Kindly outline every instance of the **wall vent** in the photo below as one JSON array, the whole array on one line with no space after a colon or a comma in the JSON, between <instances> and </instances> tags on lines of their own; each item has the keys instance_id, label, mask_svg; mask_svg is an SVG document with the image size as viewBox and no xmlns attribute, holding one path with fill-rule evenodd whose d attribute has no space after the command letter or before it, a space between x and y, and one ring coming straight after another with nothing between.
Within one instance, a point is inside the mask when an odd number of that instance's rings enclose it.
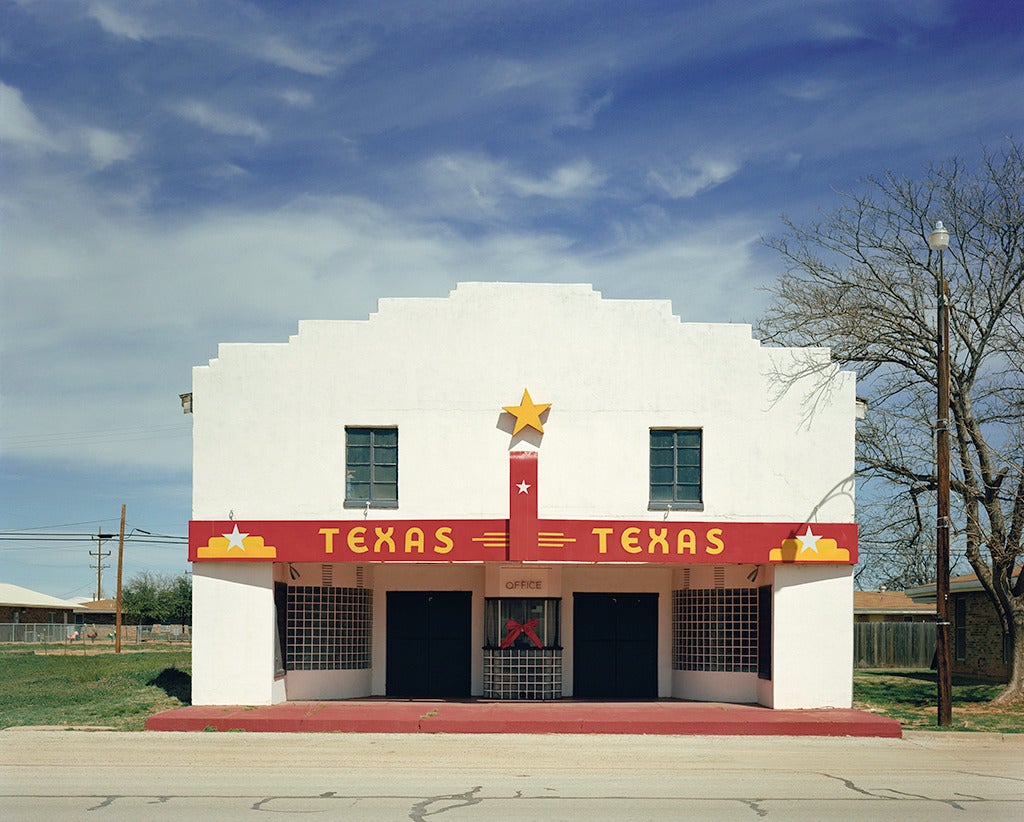
<instances>
[{"instance_id":1,"label":"wall vent","mask_svg":"<svg viewBox=\"0 0 1024 822\"><path fill-rule=\"evenodd\" d=\"M688 567L684 567L682 570L682 582L681 586L683 590L689 590L691 586L691 569Z\"/></svg>"},{"instance_id":2,"label":"wall vent","mask_svg":"<svg viewBox=\"0 0 1024 822\"><path fill-rule=\"evenodd\" d=\"M725 588L725 570L724 566L714 566L714 588L720 590Z\"/></svg>"},{"instance_id":3,"label":"wall vent","mask_svg":"<svg viewBox=\"0 0 1024 822\"><path fill-rule=\"evenodd\" d=\"M364 570L363 566L356 566L356 588L360 589L364 588Z\"/></svg>"},{"instance_id":4,"label":"wall vent","mask_svg":"<svg viewBox=\"0 0 1024 822\"><path fill-rule=\"evenodd\" d=\"M322 564L322 587L333 587L333 565L329 564Z\"/></svg>"}]
</instances>

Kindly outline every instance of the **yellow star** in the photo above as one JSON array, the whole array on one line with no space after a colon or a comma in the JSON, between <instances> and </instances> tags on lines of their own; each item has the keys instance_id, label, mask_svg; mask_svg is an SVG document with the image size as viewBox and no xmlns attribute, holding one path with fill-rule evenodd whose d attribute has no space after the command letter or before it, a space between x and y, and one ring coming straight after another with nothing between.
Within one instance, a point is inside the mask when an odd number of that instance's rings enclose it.
<instances>
[{"instance_id":1,"label":"yellow star","mask_svg":"<svg viewBox=\"0 0 1024 822\"><path fill-rule=\"evenodd\" d=\"M550 408L550 404L534 404L530 396L528 390L524 389L523 397L520 406L503 407L503 410L515 416L516 420L513 436L519 433L525 427L529 426L543 434L543 428L539 416Z\"/></svg>"}]
</instances>

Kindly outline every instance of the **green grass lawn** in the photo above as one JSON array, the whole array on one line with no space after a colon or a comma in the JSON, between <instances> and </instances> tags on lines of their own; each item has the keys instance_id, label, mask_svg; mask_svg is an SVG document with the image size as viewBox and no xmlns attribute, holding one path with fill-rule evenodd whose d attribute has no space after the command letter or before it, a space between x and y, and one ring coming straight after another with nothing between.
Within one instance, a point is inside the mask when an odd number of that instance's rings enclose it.
<instances>
[{"instance_id":1,"label":"green grass lawn","mask_svg":"<svg viewBox=\"0 0 1024 822\"><path fill-rule=\"evenodd\" d=\"M141 730L147 717L156 712L191 704L191 647L155 648L133 645L116 655L111 649L89 648L87 653L49 649L39 653L24 646L6 646L0 650L0 727L36 725L67 727L103 727L121 730Z\"/></svg>"},{"instance_id":2,"label":"green grass lawn","mask_svg":"<svg viewBox=\"0 0 1024 822\"><path fill-rule=\"evenodd\" d=\"M125 647L120 655L102 646L70 650L57 646L21 646L0 646L0 727L36 725L64 727L102 727L120 730L141 730L149 714L191 704L191 648L179 645L134 645ZM936 730L936 687L934 671L857 670L854 676L854 707L892 717L909 730ZM1024 732L1024 704L995 708L987 702L1001 690L1000 685L953 679L953 730Z\"/></svg>"},{"instance_id":3,"label":"green grass lawn","mask_svg":"<svg viewBox=\"0 0 1024 822\"><path fill-rule=\"evenodd\" d=\"M905 730L959 730L1016 733L1024 732L1024 704L1019 703L1013 706L992 706L988 702L1003 690L1003 686L966 679L954 678L952 684L952 725L940 729L937 725L937 688L935 671L926 670L875 670L859 669L854 674L854 707L891 717L899 721Z\"/></svg>"}]
</instances>

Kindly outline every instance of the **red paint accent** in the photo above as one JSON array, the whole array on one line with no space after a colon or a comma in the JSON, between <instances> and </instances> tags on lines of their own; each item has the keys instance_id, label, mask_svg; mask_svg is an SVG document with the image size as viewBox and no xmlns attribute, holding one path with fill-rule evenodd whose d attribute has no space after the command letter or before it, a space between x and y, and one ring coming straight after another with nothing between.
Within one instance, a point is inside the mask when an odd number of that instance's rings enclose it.
<instances>
[{"instance_id":1,"label":"red paint accent","mask_svg":"<svg viewBox=\"0 0 1024 822\"><path fill-rule=\"evenodd\" d=\"M146 720L147 731L202 731L208 728L265 732L462 733L515 733L695 735L901 737L901 726L893 719L850 709L774 710L766 707L725 703L697 703L672 700L636 703L559 700L548 702L471 701L465 702L425 701L349 700L326 702L287 702L271 706L191 706L155 714Z\"/></svg>"},{"instance_id":2,"label":"red paint accent","mask_svg":"<svg viewBox=\"0 0 1024 822\"><path fill-rule=\"evenodd\" d=\"M781 547L783 541L807 532L808 523L696 522L675 522L663 520L634 521L542 520L537 523L538 539L522 553L510 553L510 560L566 562L761 564L782 564L786 562L810 563L806 560L770 560L770 552ZM833 561L829 564L855 564L857 560L857 525L852 523L811 523L814 536L836 541L837 547L849 550L849 562Z\"/></svg>"},{"instance_id":3,"label":"red paint accent","mask_svg":"<svg viewBox=\"0 0 1024 822\"><path fill-rule=\"evenodd\" d=\"M533 619L529 620L525 623L520 623L510 618L506 623L506 629L508 633L502 641L500 647L504 649L509 647L513 644L520 634L525 633L528 639L532 641L537 648L541 648L542 644L538 636L535 631L539 624L537 619Z\"/></svg>"},{"instance_id":4,"label":"red paint accent","mask_svg":"<svg viewBox=\"0 0 1024 822\"><path fill-rule=\"evenodd\" d=\"M193 521L189 523L189 561L352 562L488 562L523 561L588 563L719 564L814 564L803 559L769 559L772 550L806 532L809 523L673 522L662 520L537 520L534 494L518 494L516 476L532 476L531 493L536 487L536 474L513 475L510 520L474 520L232 521ZM242 533L258 536L275 549L274 556L248 556L236 547L223 556L199 556L199 549L236 528ZM854 564L857 560L857 525L850 523L811 523L812 533L849 551L848 561L832 560L827 564ZM536 469L536 460L526 459L521 467Z\"/></svg>"},{"instance_id":5,"label":"red paint accent","mask_svg":"<svg viewBox=\"0 0 1024 822\"><path fill-rule=\"evenodd\" d=\"M538 514L538 452L519 451L509 453L510 496L509 513L509 557L524 555L536 541ZM528 487L524 494L520 489L521 483L525 483Z\"/></svg>"},{"instance_id":6,"label":"red paint accent","mask_svg":"<svg viewBox=\"0 0 1024 822\"><path fill-rule=\"evenodd\" d=\"M507 560L507 520L388 520L360 519L351 521L236 520L232 521L190 521L189 526L189 561L352 562L470 562L503 561ZM222 543L221 537L232 532L237 525L239 532L262 538L265 545L275 549L275 556L246 556L244 551L234 548L219 556L199 556L199 551L209 544L212 538Z\"/></svg>"}]
</instances>

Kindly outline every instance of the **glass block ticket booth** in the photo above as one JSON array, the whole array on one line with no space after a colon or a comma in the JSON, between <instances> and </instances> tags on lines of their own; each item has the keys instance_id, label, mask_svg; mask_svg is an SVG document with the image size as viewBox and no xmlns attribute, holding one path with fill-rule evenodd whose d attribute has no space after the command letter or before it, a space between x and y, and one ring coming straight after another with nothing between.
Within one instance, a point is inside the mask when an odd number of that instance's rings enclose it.
<instances>
[{"instance_id":1,"label":"glass block ticket booth","mask_svg":"<svg viewBox=\"0 0 1024 822\"><path fill-rule=\"evenodd\" d=\"M217 358L193 371L194 488L188 547L194 581L193 701L197 704L263 704L287 700L356 698L631 699L666 697L759 703L775 707L848 706L852 697L852 570L858 548L853 503L855 397L853 375L835 370L825 351L762 347L747 326L681 322L665 301L606 300L588 286L469 283L442 299L386 299L367 321L306 321L286 344L222 345Z\"/></svg>"},{"instance_id":2,"label":"glass block ticket booth","mask_svg":"<svg viewBox=\"0 0 1024 822\"><path fill-rule=\"evenodd\" d=\"M562 697L562 648L560 642L560 600L551 598L487 598L485 604L484 696L499 699L556 699Z\"/></svg>"}]
</instances>

